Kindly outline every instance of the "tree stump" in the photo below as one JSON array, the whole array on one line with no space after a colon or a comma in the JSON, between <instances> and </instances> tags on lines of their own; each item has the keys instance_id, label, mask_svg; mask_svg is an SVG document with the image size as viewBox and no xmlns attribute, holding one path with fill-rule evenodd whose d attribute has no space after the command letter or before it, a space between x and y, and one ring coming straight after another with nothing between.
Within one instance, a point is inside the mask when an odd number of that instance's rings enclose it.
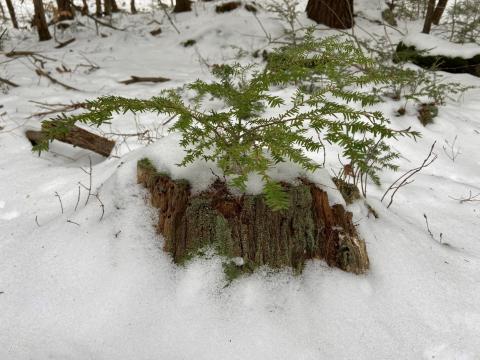
<instances>
[{"instance_id":1,"label":"tree stump","mask_svg":"<svg viewBox=\"0 0 480 360\"><path fill-rule=\"evenodd\" d=\"M306 8L307 16L318 23L321 23L331 28L344 29L352 28L354 23L353 18L353 0L309 0Z\"/></svg>"},{"instance_id":2,"label":"tree stump","mask_svg":"<svg viewBox=\"0 0 480 360\"><path fill-rule=\"evenodd\" d=\"M189 182L182 180L172 180L167 174L159 173L148 159L141 159L137 166L137 181L149 190L151 204L160 210L157 229L165 238L164 249L171 254L175 263L182 263L206 248L213 247L218 254L227 258L241 260L235 262L236 271L240 273L251 271L260 266L265 265L274 268L290 267L299 273L308 259L324 259L329 266L334 266L346 271L358 274L366 272L369 267L369 261L364 241L360 239L352 222L352 214L348 212L339 204L329 206L327 193L305 180L299 185L284 184L290 198L290 204L287 210L273 211L267 206L263 195L252 195L234 196L229 192L225 183L217 180L209 189L197 194L191 194Z\"/></svg>"}]
</instances>

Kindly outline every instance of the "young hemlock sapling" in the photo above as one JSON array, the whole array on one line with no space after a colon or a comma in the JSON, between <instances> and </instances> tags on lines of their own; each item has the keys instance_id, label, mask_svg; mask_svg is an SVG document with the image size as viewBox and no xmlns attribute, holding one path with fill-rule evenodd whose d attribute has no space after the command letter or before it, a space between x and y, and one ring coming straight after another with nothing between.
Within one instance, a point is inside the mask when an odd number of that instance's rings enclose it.
<instances>
[{"instance_id":1,"label":"young hemlock sapling","mask_svg":"<svg viewBox=\"0 0 480 360\"><path fill-rule=\"evenodd\" d=\"M415 138L420 134L409 129L395 130L389 127L389 122L381 112L366 109L378 101L378 97L360 88L386 81L382 75L372 70L375 64L368 58L351 42L335 37L317 40L309 33L304 41L296 45L276 49L271 55L265 69L255 65L243 66L238 64L213 66L212 72L217 80L210 82L198 80L188 85L188 89L196 94L194 101L186 103L177 90L164 90L160 95L149 99L133 99L111 96L104 97L88 102L88 113L54 119L56 126L45 126L47 132L43 142L37 146L36 150L47 150L49 140L54 139L58 132L66 132L77 122L99 126L111 120L114 113L126 113L153 112L178 118L170 130L181 133L181 143L187 154L180 165L185 166L198 159L216 162L233 186L244 192L248 176L253 173L259 174L264 182L263 192L269 206L276 210L286 208L289 202L287 193L280 184L269 176L269 169L280 163L288 160L299 165L306 171L314 171L320 166L307 156L305 152L317 152L323 150L325 143L338 144L342 149L342 156L348 159L360 178L370 177L375 183L379 182L377 171L385 168L396 169L392 161L399 156L387 145L386 140L406 136ZM295 92L289 99L274 95L271 91L295 83ZM218 111L218 102L223 103L223 108ZM362 105L360 109L354 108L353 103Z\"/></svg>"}]
</instances>

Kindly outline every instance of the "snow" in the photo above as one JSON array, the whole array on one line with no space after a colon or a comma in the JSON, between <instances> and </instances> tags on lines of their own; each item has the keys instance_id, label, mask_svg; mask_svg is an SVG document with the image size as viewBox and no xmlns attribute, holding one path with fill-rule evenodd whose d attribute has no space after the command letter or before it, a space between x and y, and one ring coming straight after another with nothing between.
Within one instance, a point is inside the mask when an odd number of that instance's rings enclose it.
<instances>
[{"instance_id":1,"label":"snow","mask_svg":"<svg viewBox=\"0 0 480 360\"><path fill-rule=\"evenodd\" d=\"M449 57L459 57L465 59L469 59L474 57L480 55L480 46L474 43L458 44L453 43L441 38L432 35L420 33L411 33L402 39L403 43L408 46L413 46L417 49L426 51L430 55L441 55Z\"/></svg>"},{"instance_id":2,"label":"snow","mask_svg":"<svg viewBox=\"0 0 480 360\"><path fill-rule=\"evenodd\" d=\"M153 38L148 32L158 25L146 25L154 17L148 13L132 17L122 14L114 19L119 26L132 24L131 30L122 32L101 28L106 37L95 36L95 26L82 19L88 26L57 34L62 41L74 35L77 42L63 49L54 49L55 42L38 43L30 30L11 31L5 49L31 49L58 60L44 64L53 76L77 88L80 92L68 91L35 76L33 64L25 59L10 61L0 54L2 76L21 85L0 96L0 181L0 359L369 359L480 359L480 203L472 202L460 203L457 198L480 193L480 89L470 90L461 102L448 101L433 124L423 128L410 107L403 118L392 115L401 104L391 100L378 106L391 118L393 127L420 130L423 136L417 143L409 140L392 144L402 155L399 173L382 172L382 188L369 187L368 202L380 216L375 220L360 201L349 206L362 237L366 240L372 269L361 277L328 267L323 261L309 261L302 275L264 269L227 285L218 256L197 259L179 268L162 249L163 240L155 231L156 211L146 203L147 192L136 184L136 160L146 156L176 177L189 176L199 189L211 180L211 164L196 164L190 169L173 166L182 157L175 138L154 114L120 115L98 131L124 134L150 130L153 144L130 137L114 136L118 143L113 157L106 159L89 152L54 142L50 152L37 156L24 136L25 128L40 128L39 118L28 116L41 110L29 100L68 103L110 94L134 97L150 97L165 88L179 86L193 79L210 77L203 61L215 63L235 60L239 53L232 45L251 51L265 46L264 33L253 16L243 10L214 16L210 4L196 4L195 12L174 16L180 35L163 19L162 34ZM402 173L421 164L434 140L439 159L415 177L415 182L400 190L389 210L380 200L383 190ZM170 77L171 83L118 85L131 75ZM314 180L329 189L325 173L339 168L337 157L328 156L325 170L313 175ZM98 193L105 210L104 216L98 199L91 197L86 205L87 191L80 186L80 200L77 206L79 182L88 186L90 159L92 163L92 191ZM280 34L281 27L275 17L260 11L258 17L271 34ZM480 87L480 79L464 74L451 74L447 80ZM453 162L441 147L456 136L459 155ZM287 165L276 170L278 178L290 179L298 171ZM357 19L358 25L372 32L385 30L365 19ZM101 68L91 73L77 64L95 63ZM188 49L178 44L192 37L198 42ZM63 74L54 69L62 63L73 71ZM258 179L251 178L250 191L258 191ZM322 154L311 154L316 161L323 162ZM163 12L156 10L155 19L162 20ZM389 35L397 42L401 37L392 31ZM426 230L425 213L433 236Z\"/></svg>"}]
</instances>

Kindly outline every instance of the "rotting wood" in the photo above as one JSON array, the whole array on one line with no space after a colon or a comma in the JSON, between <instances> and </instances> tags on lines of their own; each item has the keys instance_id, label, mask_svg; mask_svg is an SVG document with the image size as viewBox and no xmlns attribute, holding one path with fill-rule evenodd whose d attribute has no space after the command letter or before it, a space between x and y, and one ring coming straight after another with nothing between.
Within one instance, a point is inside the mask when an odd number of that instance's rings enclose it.
<instances>
[{"instance_id":1,"label":"rotting wood","mask_svg":"<svg viewBox=\"0 0 480 360\"><path fill-rule=\"evenodd\" d=\"M111 152L115 145L115 141L106 138L88 131L77 126L73 126L67 134L55 137L56 140L92 151L106 157L110 156ZM44 131L27 130L25 134L32 144L35 145L41 142L44 137ZM54 126L51 122L48 126ZM45 125L43 127L45 130Z\"/></svg>"},{"instance_id":2,"label":"rotting wood","mask_svg":"<svg viewBox=\"0 0 480 360\"><path fill-rule=\"evenodd\" d=\"M338 204L331 206L328 201L327 193L314 185L305 181L298 185L285 185L290 197L289 209L274 212L267 206L263 195L251 195L233 196L222 181L217 181L207 190L199 194L192 195L188 182L181 180L173 180L167 175L158 172L147 158L138 162L137 171L137 181L149 190L151 204L160 210L157 230L165 237L165 250L170 253L176 263L182 263L206 247L214 247L219 254L231 259L242 258L243 265L238 266L240 272L247 272L263 265L273 268L290 267L300 273L308 259L323 259L330 265L355 274L365 273L369 267L369 261L364 240L359 237L352 220L352 214Z\"/></svg>"}]
</instances>

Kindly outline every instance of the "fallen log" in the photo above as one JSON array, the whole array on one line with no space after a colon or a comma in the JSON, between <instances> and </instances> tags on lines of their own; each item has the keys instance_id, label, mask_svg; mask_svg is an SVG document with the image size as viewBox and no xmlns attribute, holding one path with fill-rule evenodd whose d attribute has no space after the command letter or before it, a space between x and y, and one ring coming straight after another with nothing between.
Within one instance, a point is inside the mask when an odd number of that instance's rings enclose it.
<instances>
[{"instance_id":1,"label":"fallen log","mask_svg":"<svg viewBox=\"0 0 480 360\"><path fill-rule=\"evenodd\" d=\"M97 153L103 156L108 157L115 146L115 142L99 135L90 132L74 125L67 134L55 136L55 140L70 144L76 147L80 147ZM25 135L33 145L37 145L43 141L45 136L45 127L43 126L42 131L36 131L30 130L26 131ZM47 126L53 126L52 124Z\"/></svg>"},{"instance_id":2,"label":"fallen log","mask_svg":"<svg viewBox=\"0 0 480 360\"><path fill-rule=\"evenodd\" d=\"M305 181L299 185L284 185L290 197L290 204L287 210L273 211L267 206L263 195L252 195L234 196L229 192L225 183L218 181L207 190L199 194L191 194L189 182L182 180L173 180L167 175L158 172L147 158L137 164L137 182L143 185L149 190L151 204L160 210L157 229L165 239L164 249L171 254L175 263L182 263L199 253L206 247L212 247L221 255L234 261L234 272L243 273L264 265L274 268L291 267L297 272L301 272L307 259L324 259L329 266L334 266L346 271L358 274L366 272L369 267L369 261L364 241L360 239L352 221L352 214L348 212L339 204L331 206L328 201L327 193L314 185Z\"/></svg>"},{"instance_id":3,"label":"fallen log","mask_svg":"<svg viewBox=\"0 0 480 360\"><path fill-rule=\"evenodd\" d=\"M147 82L158 83L170 81L171 79L163 77L145 77L135 76L131 76L130 79L120 81L120 83L127 85L135 83L143 82Z\"/></svg>"}]
</instances>

